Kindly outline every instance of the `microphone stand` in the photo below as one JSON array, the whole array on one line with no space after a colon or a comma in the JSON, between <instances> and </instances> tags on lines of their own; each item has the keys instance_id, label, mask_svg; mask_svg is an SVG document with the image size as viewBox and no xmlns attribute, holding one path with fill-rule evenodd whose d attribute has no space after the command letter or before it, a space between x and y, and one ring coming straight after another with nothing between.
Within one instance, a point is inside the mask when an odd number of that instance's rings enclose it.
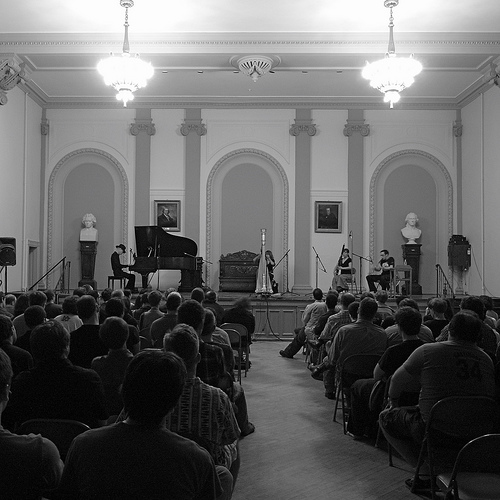
<instances>
[{"instance_id":1,"label":"microphone stand","mask_svg":"<svg viewBox=\"0 0 500 500\"><path fill-rule=\"evenodd\" d=\"M316 262L315 263L316 275L315 288L318 288L318 271L319 265L320 263L322 268L321 270L326 273L327 273L327 271L318 253L314 247L314 245L312 248L315 253L316 256L315 257Z\"/></svg>"},{"instance_id":2,"label":"microphone stand","mask_svg":"<svg viewBox=\"0 0 500 500\"><path fill-rule=\"evenodd\" d=\"M364 260L371 263L373 262L371 258L367 258L357 254L353 252L352 255L359 258L360 275L359 292L361 292L361 286L362 268L362 260Z\"/></svg>"},{"instance_id":3,"label":"microphone stand","mask_svg":"<svg viewBox=\"0 0 500 500\"><path fill-rule=\"evenodd\" d=\"M299 295L296 293L292 292L289 290L288 271L288 255L290 251L290 249L288 249L286 253L280 258L278 262L275 266L274 269L285 259L286 265L286 272L284 278L286 278L286 290L280 294L282 295L280 296L288 295L286 294L293 295Z\"/></svg>"}]
</instances>

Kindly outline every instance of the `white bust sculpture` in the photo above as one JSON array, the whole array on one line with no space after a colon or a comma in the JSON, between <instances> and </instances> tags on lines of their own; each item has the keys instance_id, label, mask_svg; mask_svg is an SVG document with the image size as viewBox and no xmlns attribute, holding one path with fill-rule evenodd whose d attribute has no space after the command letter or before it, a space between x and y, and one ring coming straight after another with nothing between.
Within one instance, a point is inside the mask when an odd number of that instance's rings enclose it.
<instances>
[{"instance_id":1,"label":"white bust sculpture","mask_svg":"<svg viewBox=\"0 0 500 500\"><path fill-rule=\"evenodd\" d=\"M406 226L400 230L404 238L408 240L407 244L416 244L416 239L420 238L421 234L421 230L416 227L418 220L418 216L414 213L408 213L405 220Z\"/></svg>"},{"instance_id":2,"label":"white bust sculpture","mask_svg":"<svg viewBox=\"0 0 500 500\"><path fill-rule=\"evenodd\" d=\"M98 222L93 214L89 213L84 215L82 219L82 223L85 227L80 230L80 241L98 241L98 233L97 229L93 226Z\"/></svg>"}]
</instances>

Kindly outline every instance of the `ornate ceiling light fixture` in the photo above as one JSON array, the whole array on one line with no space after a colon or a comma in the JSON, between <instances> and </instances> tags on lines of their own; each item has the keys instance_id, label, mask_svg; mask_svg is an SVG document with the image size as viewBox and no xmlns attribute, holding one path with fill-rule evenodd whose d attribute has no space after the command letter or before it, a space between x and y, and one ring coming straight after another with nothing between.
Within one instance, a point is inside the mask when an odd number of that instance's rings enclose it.
<instances>
[{"instance_id":1,"label":"ornate ceiling light fixture","mask_svg":"<svg viewBox=\"0 0 500 500\"><path fill-rule=\"evenodd\" d=\"M273 57L258 55L254 55L250 56L236 57L231 58L230 63L244 74L250 77L255 82L262 76L270 72L272 73L273 68L277 66L282 61L277 56Z\"/></svg>"},{"instance_id":2,"label":"ornate ceiling light fixture","mask_svg":"<svg viewBox=\"0 0 500 500\"><path fill-rule=\"evenodd\" d=\"M400 100L400 92L413 84L415 76L421 72L422 68L422 64L413 58L413 54L408 57L398 57L396 54L393 33L394 21L392 9L399 4L399 0L384 0L384 6L390 9L389 25L390 31L388 50L385 56L385 58L366 65L362 72L362 76L370 81L370 85L384 94L384 102L389 102L391 107Z\"/></svg>"},{"instance_id":3,"label":"ornate ceiling light fixture","mask_svg":"<svg viewBox=\"0 0 500 500\"><path fill-rule=\"evenodd\" d=\"M124 38L123 51L121 55L115 55L111 54L109 58L101 60L98 64L97 69L104 79L105 84L113 87L117 92L116 96L117 100L121 100L126 107L127 102L133 100L134 96L133 92L147 85L147 80L153 75L154 70L151 64L141 60L138 55L131 56L128 37L128 9L134 6L133 0L120 0L120 5L125 8L125 33Z\"/></svg>"}]
</instances>

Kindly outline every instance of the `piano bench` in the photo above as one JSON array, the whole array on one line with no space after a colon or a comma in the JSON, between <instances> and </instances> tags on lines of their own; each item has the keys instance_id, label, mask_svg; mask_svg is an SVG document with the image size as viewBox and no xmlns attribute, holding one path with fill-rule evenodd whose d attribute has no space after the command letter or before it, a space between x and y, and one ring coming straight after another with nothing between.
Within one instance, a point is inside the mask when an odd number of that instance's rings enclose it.
<instances>
[{"instance_id":1,"label":"piano bench","mask_svg":"<svg viewBox=\"0 0 500 500\"><path fill-rule=\"evenodd\" d=\"M113 275L109 276L108 275L108 280L107 287L112 289L113 291L115 288L115 282L118 281L120 286L119 289L123 289L125 285L126 279L125 277L117 277Z\"/></svg>"}]
</instances>

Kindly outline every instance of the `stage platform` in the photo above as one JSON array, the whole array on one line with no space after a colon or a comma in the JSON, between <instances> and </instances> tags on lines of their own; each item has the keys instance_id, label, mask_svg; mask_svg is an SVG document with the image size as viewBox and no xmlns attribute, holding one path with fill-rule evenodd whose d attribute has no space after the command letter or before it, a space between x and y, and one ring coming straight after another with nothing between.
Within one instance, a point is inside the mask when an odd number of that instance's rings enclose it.
<instances>
[{"instance_id":1,"label":"stage platform","mask_svg":"<svg viewBox=\"0 0 500 500\"><path fill-rule=\"evenodd\" d=\"M293 338L295 328L302 326L301 316L306 306L313 301L312 294L304 296L293 295L288 293L283 295L277 294L266 298L256 294L243 294L223 292L218 294L217 301L226 309L230 307L240 297L245 296L250 299L252 307L252 312L256 319L256 327L254 335L256 340L281 339L289 339ZM424 313L428 301L433 295L414 295L410 297L417 301L421 312ZM388 300L387 304L394 309L396 309L396 300L393 298ZM455 307L458 311L458 308L461 298L455 297Z\"/></svg>"}]
</instances>

